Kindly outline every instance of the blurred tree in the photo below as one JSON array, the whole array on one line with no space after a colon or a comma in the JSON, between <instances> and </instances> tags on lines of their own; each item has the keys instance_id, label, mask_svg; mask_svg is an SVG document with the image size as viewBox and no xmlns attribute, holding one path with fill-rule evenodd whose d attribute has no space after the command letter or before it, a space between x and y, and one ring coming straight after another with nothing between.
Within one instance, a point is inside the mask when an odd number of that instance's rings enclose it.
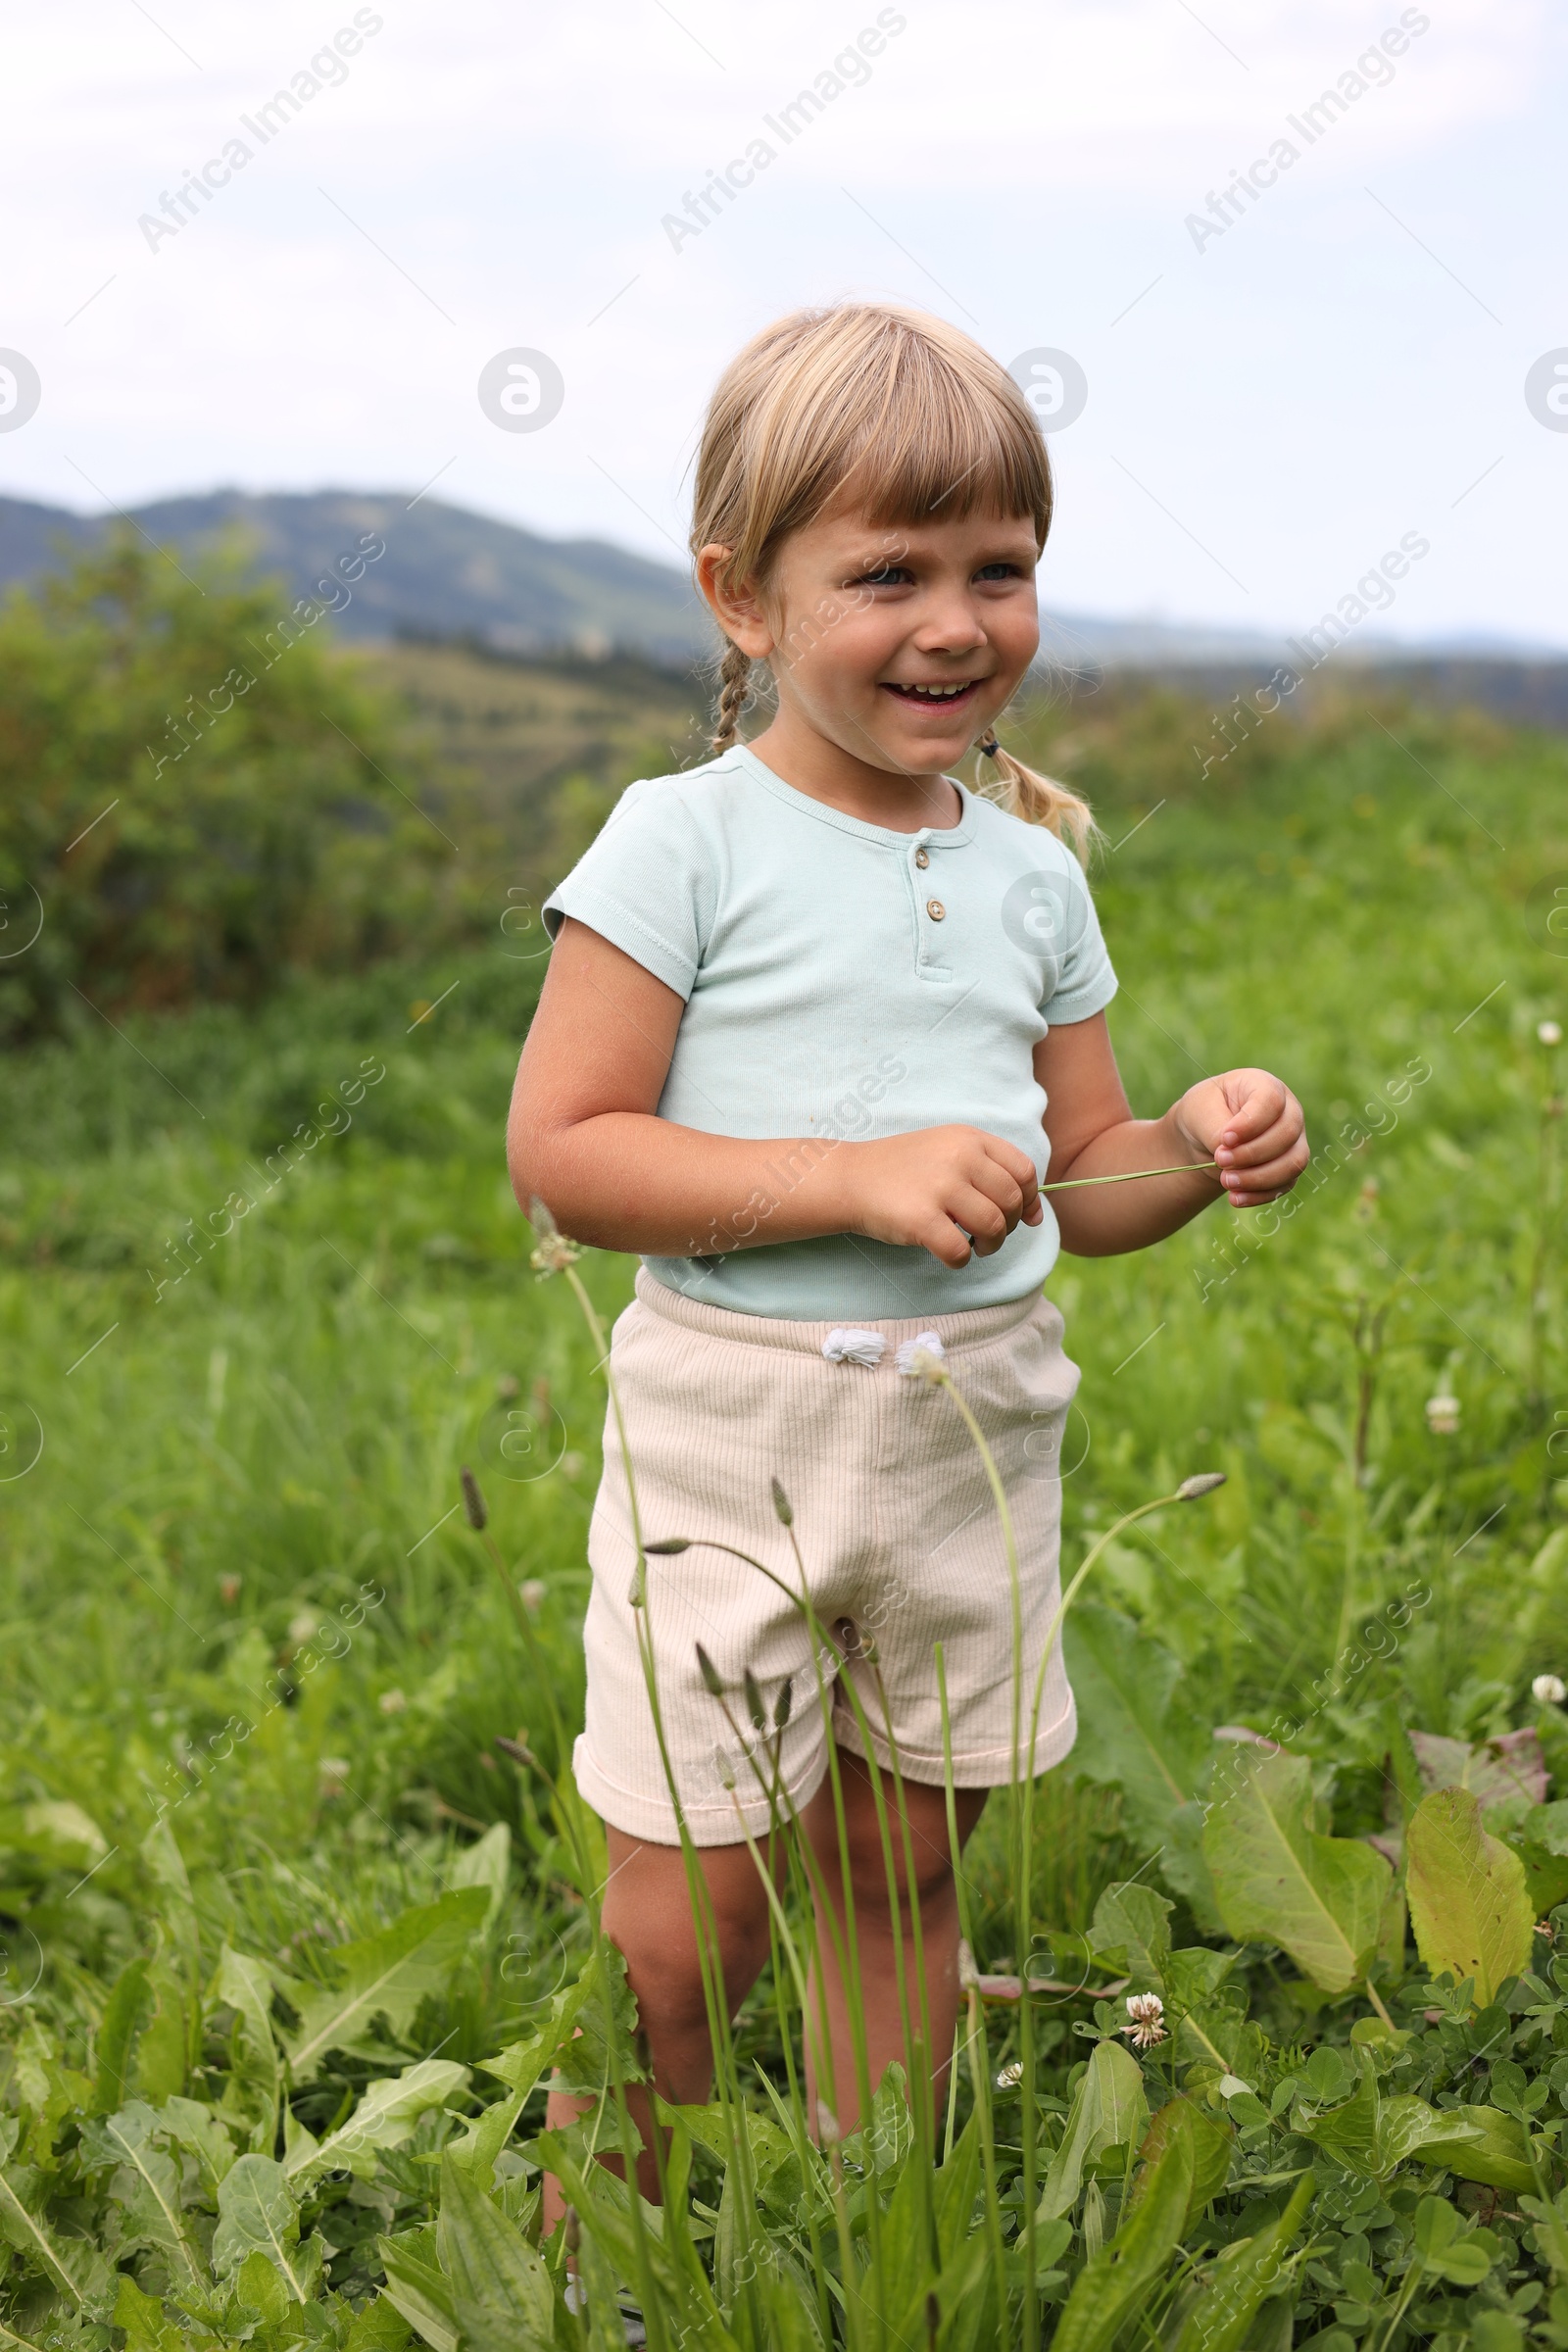
<instances>
[{"instance_id":1,"label":"blurred tree","mask_svg":"<svg viewBox=\"0 0 1568 2352\"><path fill-rule=\"evenodd\" d=\"M327 639L328 613L346 601L374 545L349 552L312 599L247 578L237 546L189 571L126 530L35 593L14 593L0 613L0 1039L65 1026L81 997L100 1009L258 997L290 964L347 967L460 922L463 885L452 842L420 806L401 704Z\"/></svg>"}]
</instances>

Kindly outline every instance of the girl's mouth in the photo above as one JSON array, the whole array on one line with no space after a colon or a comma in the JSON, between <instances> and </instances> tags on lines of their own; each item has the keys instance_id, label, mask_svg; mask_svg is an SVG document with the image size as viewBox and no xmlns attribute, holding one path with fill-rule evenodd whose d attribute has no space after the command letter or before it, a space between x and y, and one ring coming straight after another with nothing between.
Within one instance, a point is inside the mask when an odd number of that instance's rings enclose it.
<instances>
[{"instance_id":1,"label":"girl's mouth","mask_svg":"<svg viewBox=\"0 0 1568 2352\"><path fill-rule=\"evenodd\" d=\"M944 711L963 710L973 699L982 680L971 679L964 681L906 684L884 681L881 687L906 706Z\"/></svg>"}]
</instances>

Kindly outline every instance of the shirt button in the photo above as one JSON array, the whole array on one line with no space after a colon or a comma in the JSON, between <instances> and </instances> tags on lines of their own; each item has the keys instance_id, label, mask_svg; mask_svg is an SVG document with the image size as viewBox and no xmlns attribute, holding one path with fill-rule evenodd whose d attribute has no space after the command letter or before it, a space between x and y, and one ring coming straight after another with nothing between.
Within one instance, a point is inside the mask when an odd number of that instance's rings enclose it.
<instances>
[{"instance_id":1,"label":"shirt button","mask_svg":"<svg viewBox=\"0 0 1568 2352\"><path fill-rule=\"evenodd\" d=\"M924 869L929 865L929 854L925 847L922 846L915 851L914 861L917 867Z\"/></svg>"},{"instance_id":2,"label":"shirt button","mask_svg":"<svg viewBox=\"0 0 1568 2352\"><path fill-rule=\"evenodd\" d=\"M942 921L945 917L946 910L942 902L935 897L926 902L926 910L929 917L934 921Z\"/></svg>"}]
</instances>

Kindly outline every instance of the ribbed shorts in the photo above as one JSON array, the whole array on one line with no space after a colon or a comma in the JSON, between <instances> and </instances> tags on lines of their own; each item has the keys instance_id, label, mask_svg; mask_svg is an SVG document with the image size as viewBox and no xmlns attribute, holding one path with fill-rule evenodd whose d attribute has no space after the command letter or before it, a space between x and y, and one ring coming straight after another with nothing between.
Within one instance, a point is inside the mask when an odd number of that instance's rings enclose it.
<instances>
[{"instance_id":1,"label":"ribbed shorts","mask_svg":"<svg viewBox=\"0 0 1568 2352\"><path fill-rule=\"evenodd\" d=\"M574 1748L575 1779L584 1797L612 1827L653 1843L679 1841L670 1779L697 1845L730 1844L768 1826L774 1715L785 1681L792 1685L774 1786L802 1807L828 1768L822 1689L828 1688L835 1743L888 1765L891 1736L905 1777L941 1786L945 1754L934 1646L942 1644L955 1786L986 1788L1030 1768L1029 1736L1037 1670L1059 1596L1060 1449L1079 1371L1061 1351L1062 1318L1043 1297L919 1320L871 1321L856 1328L886 1340L877 1364L826 1357L832 1325L739 1314L677 1294L643 1271L612 1335L611 1365L622 1407L643 1540L686 1538L690 1549L647 1558L643 1606L632 1606L636 1552L626 1472L612 1411L607 1419L604 1475L590 1526L586 1726ZM951 1393L899 1369L898 1347L929 1331L942 1340L946 1368L985 1434L1008 1497L1017 1553L1022 1706L1015 1732L1014 1603L1000 1515L983 1464ZM1047 1669L1031 1764L1042 1772L1070 1750L1077 1722L1056 1638ZM652 1653L669 1769L661 1757L637 1620ZM747 1668L763 1695L769 1728L755 1735L742 1690ZM733 1726L699 1670L699 1643L721 1678ZM797 1602L802 1583L794 1533L820 1634L816 1643ZM771 1494L775 1477L789 1498L794 1530L781 1525ZM852 1682L869 1732L857 1721L845 1685ZM770 1576L713 1544L749 1553Z\"/></svg>"}]
</instances>

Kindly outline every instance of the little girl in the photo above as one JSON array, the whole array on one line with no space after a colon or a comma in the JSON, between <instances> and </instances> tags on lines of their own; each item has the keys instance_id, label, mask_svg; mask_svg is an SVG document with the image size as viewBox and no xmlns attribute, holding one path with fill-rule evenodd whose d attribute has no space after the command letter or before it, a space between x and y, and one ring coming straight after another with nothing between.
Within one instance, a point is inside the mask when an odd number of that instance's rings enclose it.
<instances>
[{"instance_id":1,"label":"little girl","mask_svg":"<svg viewBox=\"0 0 1568 2352\"><path fill-rule=\"evenodd\" d=\"M1222 1196L1250 1207L1289 1190L1308 1158L1300 1107L1280 1080L1250 1067L1200 1081L1156 1120L1131 1117L1103 1017L1116 986L1081 866L1093 826L1084 803L1019 764L991 735L1038 650L1035 573L1052 518L1052 476L1038 419L997 362L943 320L890 306L849 304L782 318L739 354L713 395L697 465L692 545L698 584L727 641L711 760L631 788L544 911L556 948L515 1083L509 1151L518 1200L544 1201L565 1235L644 1260L612 1347L644 1539L687 1538L689 1549L646 1560L648 1607L671 1775L708 1881L731 2014L767 1957L768 1902L742 1827L766 1837L769 1801L740 1758L696 1656L700 1643L728 1691L753 1674L770 1714L793 1677L779 1774L836 1899L848 1861L871 2082L906 2051L894 1957L917 1895L937 2077L954 2042L958 1937L934 1645L943 1645L959 1838L1014 1769L1012 1592L993 1495L952 1397L911 1372L939 1358L984 1429L1008 1493L1019 1553L1023 1690L1032 1693L1058 1593L1059 1437L1078 1377L1042 1286L1058 1254L1129 1251L1164 1238ZM712 2058L675 1813L646 1691L631 1592L638 1551L613 1424L590 1536L586 1728L574 1750L576 1785L608 1825L604 1927L625 1955L660 2092L678 2103L707 2097ZM814 1609L874 1728L867 1742L840 1686L832 1717L848 1828L841 1855L808 1628L780 1587L716 1545L751 1553L795 1587L791 1533L802 1544ZM847 1999L824 1922L819 1988L842 2132L856 2123ZM914 1869L893 1916L872 1779L895 1808L878 1673L898 1752ZM1076 1718L1056 1643L1034 1740L1021 1768L1039 1774L1070 1750ZM738 729L759 662L771 673L774 716L749 744ZM1143 1183L1040 1197L1041 1182L1175 1167ZM977 744L992 781L972 789L950 773ZM581 2105L556 2094L554 2124Z\"/></svg>"}]
</instances>

